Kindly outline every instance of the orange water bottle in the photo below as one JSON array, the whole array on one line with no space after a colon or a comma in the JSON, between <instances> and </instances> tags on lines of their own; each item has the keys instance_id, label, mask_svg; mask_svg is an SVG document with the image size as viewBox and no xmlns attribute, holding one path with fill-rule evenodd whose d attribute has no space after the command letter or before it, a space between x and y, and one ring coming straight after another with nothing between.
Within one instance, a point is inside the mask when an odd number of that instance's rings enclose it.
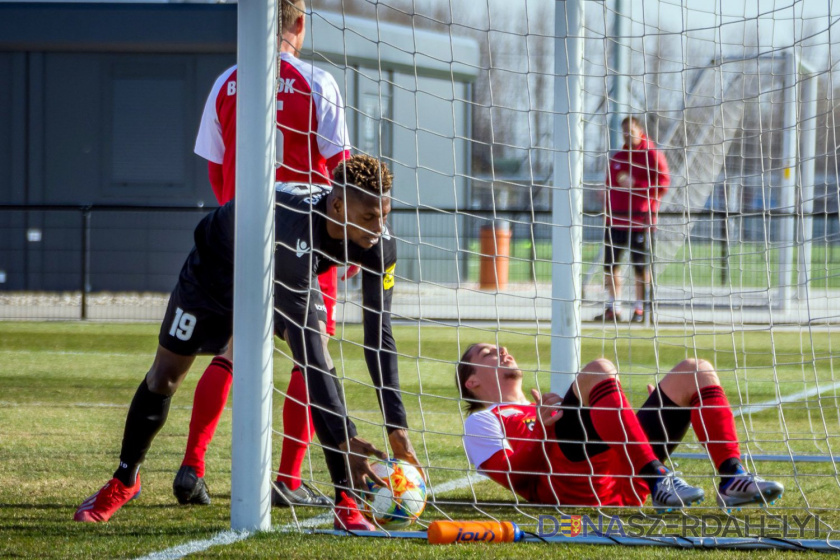
<instances>
[{"instance_id":1,"label":"orange water bottle","mask_svg":"<svg viewBox=\"0 0 840 560\"><path fill-rule=\"evenodd\" d=\"M519 542L524 536L521 530L513 522L477 521L433 521L428 528L428 540L430 544L443 544L477 542Z\"/></svg>"}]
</instances>

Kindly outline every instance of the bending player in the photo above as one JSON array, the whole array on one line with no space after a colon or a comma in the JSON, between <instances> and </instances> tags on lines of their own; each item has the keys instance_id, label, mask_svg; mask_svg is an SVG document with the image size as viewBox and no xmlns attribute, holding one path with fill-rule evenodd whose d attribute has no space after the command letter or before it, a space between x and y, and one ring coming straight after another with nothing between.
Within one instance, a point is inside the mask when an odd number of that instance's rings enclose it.
<instances>
[{"instance_id":1,"label":"bending player","mask_svg":"<svg viewBox=\"0 0 840 560\"><path fill-rule=\"evenodd\" d=\"M331 172L339 162L349 157L348 137L343 102L335 79L328 73L298 59L306 31L305 0L283 0L279 10L280 22L278 83L284 85L277 92L277 135L282 141L282 164L276 168L277 183L294 183L305 189L311 184L321 189L329 188ZM173 483L173 492L181 504L210 504L210 498L205 482L205 455L225 407L232 381L232 349L229 345L226 351L212 360L196 386L187 444L183 461ZM196 141L195 152L207 160L210 181L219 204L223 205L235 196L237 67L233 66L220 75L208 96ZM306 385L300 369L295 367L292 371L283 408L283 441L277 479L272 487L272 503L276 506L299 505L330 505L327 498L317 494L301 480L300 474L313 429L307 404ZM334 266L318 277L326 308L326 332L331 336L335 334L334 312L337 293L337 274Z\"/></svg>"},{"instance_id":2,"label":"bending player","mask_svg":"<svg viewBox=\"0 0 840 560\"><path fill-rule=\"evenodd\" d=\"M295 362L303 371L312 405L312 416L335 490L335 528L366 531L374 528L361 516L350 488L361 487L365 476L384 484L370 469L367 456L388 457L370 443L358 437L353 423L347 416L342 394L323 338L324 318L321 292L316 288L316 275L336 265L354 263L362 267L364 343L365 360L378 394L392 452L416 463L416 456L407 435L407 420L399 389L396 347L391 329L390 312L396 260L396 242L389 234L384 222L390 210L391 175L386 166L367 156L356 155L337 166L332 190L312 194L309 188L276 192L275 229L275 332L287 340ZM110 481L76 510L75 521L106 522L117 510L140 493L139 468L157 432L165 423L171 399L199 351L216 351L230 339L232 327L234 202L229 202L204 218L195 229L196 244L184 265L161 326L158 349L152 366L135 394L126 421L119 466Z\"/></svg>"},{"instance_id":3,"label":"bending player","mask_svg":"<svg viewBox=\"0 0 840 560\"><path fill-rule=\"evenodd\" d=\"M641 506L650 494L654 508L668 511L704 500L703 489L691 486L666 468L661 461L678 445L691 424L699 440L704 443L721 477L717 501L723 507L771 503L783 494L783 485L746 472L741 463L733 415L712 364L704 360L683 360L660 381L638 413L634 413L623 393L614 364L603 358L586 364L563 399L551 392L541 396L535 389L531 392L537 404L530 403L522 391L522 372L505 348L484 343L471 345L463 355L457 369L457 383L470 411L465 424L464 446L471 463L494 480L528 501L556 505L603 506Z\"/></svg>"}]
</instances>

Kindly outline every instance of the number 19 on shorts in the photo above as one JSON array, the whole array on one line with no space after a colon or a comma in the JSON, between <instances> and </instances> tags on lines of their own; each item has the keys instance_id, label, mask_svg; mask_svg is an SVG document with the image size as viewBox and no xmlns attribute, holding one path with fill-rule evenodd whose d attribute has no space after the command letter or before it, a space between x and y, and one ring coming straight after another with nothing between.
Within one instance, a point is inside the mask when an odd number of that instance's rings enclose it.
<instances>
[{"instance_id":1,"label":"number 19 on shorts","mask_svg":"<svg viewBox=\"0 0 840 560\"><path fill-rule=\"evenodd\" d=\"M197 320L195 316L189 313L185 313L180 307L178 307L171 327L169 333L170 336L174 336L180 340L185 341L190 339L197 322Z\"/></svg>"}]
</instances>

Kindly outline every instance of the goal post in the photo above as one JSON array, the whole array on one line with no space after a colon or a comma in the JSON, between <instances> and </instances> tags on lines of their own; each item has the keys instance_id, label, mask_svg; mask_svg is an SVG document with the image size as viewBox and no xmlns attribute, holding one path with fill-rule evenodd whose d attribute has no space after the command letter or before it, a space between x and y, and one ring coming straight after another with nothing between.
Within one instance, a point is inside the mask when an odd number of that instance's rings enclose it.
<instances>
[{"instance_id":1,"label":"goal post","mask_svg":"<svg viewBox=\"0 0 840 560\"><path fill-rule=\"evenodd\" d=\"M580 334L582 207L582 142L583 138L581 93L582 85L584 0L572 0L555 4L554 94L555 98L554 134L555 146L552 204L552 259L551 350L551 391L561 395L566 393L580 367Z\"/></svg>"},{"instance_id":2,"label":"goal post","mask_svg":"<svg viewBox=\"0 0 840 560\"><path fill-rule=\"evenodd\" d=\"M270 478L273 358L274 343L273 326L273 290L275 146L277 43L277 0L246 0L238 4L237 99L236 180L237 190L235 218L233 351L234 355L231 487L231 529L236 530L268 530L271 526Z\"/></svg>"}]
</instances>

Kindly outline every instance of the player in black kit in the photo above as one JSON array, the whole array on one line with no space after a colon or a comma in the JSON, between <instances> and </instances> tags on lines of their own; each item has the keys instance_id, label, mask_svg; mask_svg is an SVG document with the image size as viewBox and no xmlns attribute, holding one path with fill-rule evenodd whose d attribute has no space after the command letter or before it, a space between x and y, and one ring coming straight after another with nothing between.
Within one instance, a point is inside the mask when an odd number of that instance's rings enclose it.
<instances>
[{"instance_id":1,"label":"player in black kit","mask_svg":"<svg viewBox=\"0 0 840 560\"><path fill-rule=\"evenodd\" d=\"M386 166L370 156L356 155L340 164L334 172L333 188L313 193L312 187L297 189L287 184L276 194L275 229L274 332L288 342L295 361L306 377L314 428L323 447L330 476L336 488L335 528L366 530L374 528L360 514L350 488L359 487L365 475L382 484L369 467L367 456L388 457L358 435L353 422L348 418L335 371L326 346L325 309L316 276L333 266L354 263L362 268L364 344L365 360L378 395L393 455L417 464L416 454L408 438L406 414L399 391L396 347L391 328L390 314L397 246L384 223L390 210L391 173ZM160 330L158 350L152 366L135 394L126 421L119 466L112 480L77 508L75 521L106 522L119 508L140 493L139 467L155 436L166 421L170 401L198 353L220 353L232 335L234 204L233 200L202 219L194 232L195 245L182 269Z\"/></svg>"}]
</instances>

